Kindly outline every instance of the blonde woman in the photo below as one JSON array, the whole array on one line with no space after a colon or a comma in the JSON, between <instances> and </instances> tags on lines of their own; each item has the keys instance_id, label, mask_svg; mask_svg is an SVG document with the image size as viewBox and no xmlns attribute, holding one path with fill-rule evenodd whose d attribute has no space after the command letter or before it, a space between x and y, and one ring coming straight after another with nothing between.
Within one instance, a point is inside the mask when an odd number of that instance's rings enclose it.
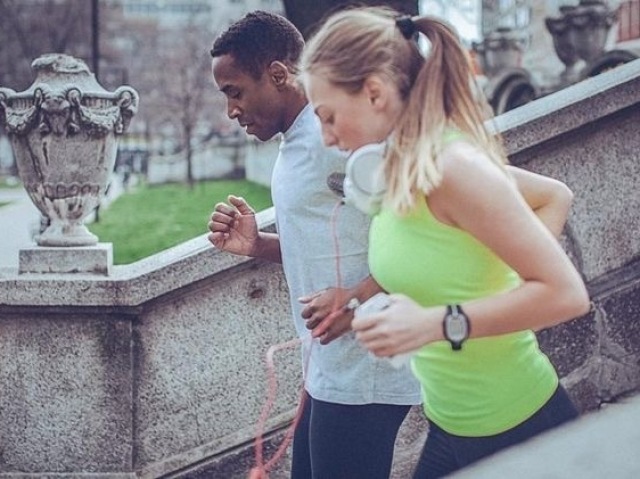
<instances>
[{"instance_id":1,"label":"blonde woman","mask_svg":"<svg viewBox=\"0 0 640 479\"><path fill-rule=\"evenodd\" d=\"M421 384L426 415L430 421L429 435L413 477L432 478L446 475L492 453L574 418L577 413L547 356L540 351L534 332L586 314L590 302L582 279L558 242L523 199L505 165L506 158L498 138L485 129L485 103L479 101L467 55L451 27L432 17L399 18L395 12L380 7L345 10L331 16L308 43L302 56L302 79L321 126L325 144L352 151L368 143L388 141L384 167L387 189L381 211L373 218L370 231L369 264L372 276L391 296L391 306L379 313L353 320L352 326L362 344L377 356L387 357L413 351L412 369ZM421 35L429 42L428 53L422 54L415 39Z\"/></svg>"}]
</instances>

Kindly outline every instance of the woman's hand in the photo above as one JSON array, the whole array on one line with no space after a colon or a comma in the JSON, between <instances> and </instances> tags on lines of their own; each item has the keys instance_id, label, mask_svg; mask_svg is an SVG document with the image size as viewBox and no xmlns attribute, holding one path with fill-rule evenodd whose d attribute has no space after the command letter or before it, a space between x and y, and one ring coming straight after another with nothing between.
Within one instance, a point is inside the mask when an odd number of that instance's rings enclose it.
<instances>
[{"instance_id":1,"label":"woman's hand","mask_svg":"<svg viewBox=\"0 0 640 479\"><path fill-rule=\"evenodd\" d=\"M445 314L445 307L424 308L408 297L400 294L393 294L389 297L390 305L382 311L368 316L355 318L352 323L352 327L356 334L356 338L368 349L377 356L386 357L415 350L425 345L435 341L444 339L442 331L442 321Z\"/></svg>"}]
</instances>

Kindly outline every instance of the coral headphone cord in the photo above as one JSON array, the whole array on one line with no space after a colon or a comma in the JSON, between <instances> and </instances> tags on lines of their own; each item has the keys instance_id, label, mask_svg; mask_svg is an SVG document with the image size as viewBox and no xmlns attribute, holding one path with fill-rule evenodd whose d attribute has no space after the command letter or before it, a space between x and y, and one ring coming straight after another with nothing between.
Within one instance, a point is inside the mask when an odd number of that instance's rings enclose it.
<instances>
[{"instance_id":1,"label":"coral headphone cord","mask_svg":"<svg viewBox=\"0 0 640 479\"><path fill-rule=\"evenodd\" d=\"M302 415L306 398L304 383L300 393L298 404L294 418L287 430L284 439L272 457L266 463L264 459L264 433L267 421L275 402L277 391L277 380L274 362L274 354L279 351L296 347L302 344L302 340L298 338L272 346L267 351L265 360L267 369L268 381L267 399L263 407L257 424L254 444L255 458L255 465L249 472L248 479L269 479L268 474L275 466L285 453L293 438L294 432ZM336 288L340 290L342 282L341 278L339 244L337 234L337 221L338 211L344 202L339 201L333 209L331 217L331 230L335 253L336 279ZM332 311L322 322L330 321L335 316L342 313L342 308L338 306L338 295L335 295ZM304 359L303 372L303 378L306 378L311 352L315 342L310 338L310 344Z\"/></svg>"}]
</instances>

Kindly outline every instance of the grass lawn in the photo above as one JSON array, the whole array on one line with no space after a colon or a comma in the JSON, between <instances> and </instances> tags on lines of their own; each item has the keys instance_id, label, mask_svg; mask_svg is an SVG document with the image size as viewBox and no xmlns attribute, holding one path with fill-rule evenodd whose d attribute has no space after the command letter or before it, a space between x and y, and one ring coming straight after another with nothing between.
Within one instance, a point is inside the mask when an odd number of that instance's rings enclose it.
<instances>
[{"instance_id":1,"label":"grass lawn","mask_svg":"<svg viewBox=\"0 0 640 479\"><path fill-rule=\"evenodd\" d=\"M15 177L11 176L6 176L0 175L0 188L19 188L23 187L19 179Z\"/></svg>"},{"instance_id":2,"label":"grass lawn","mask_svg":"<svg viewBox=\"0 0 640 479\"><path fill-rule=\"evenodd\" d=\"M220 201L225 201L229 194L243 196L258 212L272 205L269 188L244 180L221 180L197 183L192 190L187 185L138 186L130 192L119 197L105 210L100 211L99 221L88 225L89 230L97 235L100 242L109 242L113 244L114 264L127 264L141 259L207 232L207 224L214 205Z\"/></svg>"}]
</instances>

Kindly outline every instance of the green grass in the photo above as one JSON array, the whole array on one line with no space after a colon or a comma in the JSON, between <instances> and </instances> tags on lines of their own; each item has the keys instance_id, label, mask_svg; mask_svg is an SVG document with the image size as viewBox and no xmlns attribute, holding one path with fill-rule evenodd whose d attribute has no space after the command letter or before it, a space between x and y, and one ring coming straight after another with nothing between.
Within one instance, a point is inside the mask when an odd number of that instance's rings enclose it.
<instances>
[{"instance_id":1,"label":"green grass","mask_svg":"<svg viewBox=\"0 0 640 479\"><path fill-rule=\"evenodd\" d=\"M270 190L266 187L244 180L222 180L197 183L192 190L185 185L137 186L132 192L121 195L105 210L100 210L99 221L88 225L89 230L98 236L100 242L113 243L114 264L126 264L136 261L200 235L206 233L210 215L215 204L220 201L225 201L229 194L242 195L257 212L271 206Z\"/></svg>"},{"instance_id":2,"label":"green grass","mask_svg":"<svg viewBox=\"0 0 640 479\"><path fill-rule=\"evenodd\" d=\"M17 188L15 189L22 187L22 184L18 178L11 176L6 176L0 175L0 188Z\"/></svg>"}]
</instances>

